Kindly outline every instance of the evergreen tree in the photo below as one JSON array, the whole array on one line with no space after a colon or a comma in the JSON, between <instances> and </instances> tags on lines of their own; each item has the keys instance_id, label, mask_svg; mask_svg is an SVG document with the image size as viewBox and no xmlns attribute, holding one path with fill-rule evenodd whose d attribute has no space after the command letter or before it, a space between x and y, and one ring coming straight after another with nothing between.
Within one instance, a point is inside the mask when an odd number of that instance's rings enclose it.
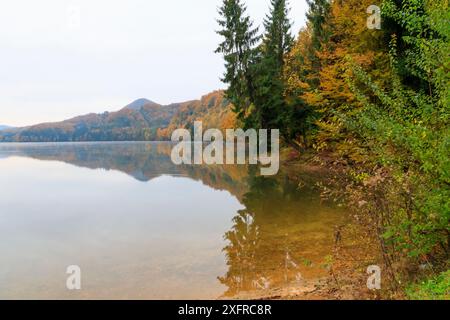
<instances>
[{"instance_id":1,"label":"evergreen tree","mask_svg":"<svg viewBox=\"0 0 450 320\"><path fill-rule=\"evenodd\" d=\"M246 6L239 0L224 0L222 6L219 10L220 17L217 21L222 30L216 32L223 37L223 41L216 50L216 53L222 53L224 57L226 70L222 81L230 85L226 91L226 97L233 105L236 113L239 119L244 120L255 100L255 85L251 65L256 53L255 46L260 38L258 35L258 28L253 28L253 23L246 14Z\"/></svg>"},{"instance_id":2,"label":"evergreen tree","mask_svg":"<svg viewBox=\"0 0 450 320\"><path fill-rule=\"evenodd\" d=\"M323 44L327 42L330 35L330 31L327 31L326 26L330 16L331 7L330 0L306 0L309 6L309 10L307 14L307 21L311 28L311 45L308 52L308 58L312 63L312 67L310 79L310 83L314 86L318 86L319 80L319 74L321 65L318 53L322 48Z\"/></svg>"},{"instance_id":3,"label":"evergreen tree","mask_svg":"<svg viewBox=\"0 0 450 320\"><path fill-rule=\"evenodd\" d=\"M287 138L287 133L284 129L289 117L289 110L284 96L285 86L283 79L284 62L285 54L289 52L293 44L294 40L290 32L291 24L288 17L288 9L286 0L271 0L271 9L269 14L264 21L265 33L261 47L261 52L260 59L256 65L257 83L257 117L259 126L265 128L270 128L281 129L282 134Z\"/></svg>"},{"instance_id":4,"label":"evergreen tree","mask_svg":"<svg viewBox=\"0 0 450 320\"><path fill-rule=\"evenodd\" d=\"M310 24L312 28L312 46L315 50L319 50L321 48L321 44L325 41L327 37L327 33L324 26L330 13L330 0L306 0L309 6L309 10L307 14L307 19Z\"/></svg>"},{"instance_id":5,"label":"evergreen tree","mask_svg":"<svg viewBox=\"0 0 450 320\"><path fill-rule=\"evenodd\" d=\"M294 40L290 32L291 25L292 25L288 17L289 10L287 6L288 5L286 0L271 0L271 7L270 14L266 16L264 23L265 29L266 31L264 39L264 56L272 59L279 71L282 71L284 63L284 56L292 47Z\"/></svg>"}]
</instances>

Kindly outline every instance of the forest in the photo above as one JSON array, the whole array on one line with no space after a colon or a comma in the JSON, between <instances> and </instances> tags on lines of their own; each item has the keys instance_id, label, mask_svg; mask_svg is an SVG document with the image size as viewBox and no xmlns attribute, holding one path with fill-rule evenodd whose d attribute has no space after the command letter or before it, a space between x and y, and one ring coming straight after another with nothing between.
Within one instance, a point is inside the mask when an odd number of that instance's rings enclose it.
<instances>
[{"instance_id":1,"label":"forest","mask_svg":"<svg viewBox=\"0 0 450 320\"><path fill-rule=\"evenodd\" d=\"M399 295L413 299L448 299L450 284L449 258L450 232L449 224L450 212L450 129L449 125L450 81L450 13L448 0L379 0L377 4L370 0L307 0L309 7L306 26L294 38L289 17L289 3L285 0L272 0L262 28L255 27L244 0L224 0L219 10L218 32L222 40L216 52L224 57L225 71L222 79L228 86L224 96L231 102L239 127L280 129L284 146L309 155L326 166L336 168L337 182L344 186L340 195L357 219L377 242L389 277L389 289L384 293L391 297Z\"/></svg>"},{"instance_id":2,"label":"forest","mask_svg":"<svg viewBox=\"0 0 450 320\"><path fill-rule=\"evenodd\" d=\"M204 128L280 129L282 162L295 166L302 163L318 164L331 172L330 185L322 185L323 197L344 206L364 232L364 238L375 242L385 275L381 298L450 299L449 251L450 247L450 27L449 0L306 0L308 5L306 24L298 33L293 29L288 0L271 0L263 25L257 28L247 9L245 0L223 0L217 14L217 32L220 38L216 51L223 59L225 71L221 78L227 88L223 91L215 91L195 100L165 106L150 102L138 108L125 107L119 111L85 115L56 123L47 123L21 128L0 128L0 142L123 141L169 140L173 131L179 128L193 129L194 121L201 120ZM281 182L257 177L251 182L256 195L259 189L279 190L273 186ZM246 201L256 208L261 202L253 200L251 192ZM283 201L284 192L277 201Z\"/></svg>"},{"instance_id":3,"label":"forest","mask_svg":"<svg viewBox=\"0 0 450 320\"><path fill-rule=\"evenodd\" d=\"M233 128L236 124L236 116L232 111L229 102L224 98L223 91L214 91L200 98L202 99L167 105L162 105L148 101L137 108L129 105L117 111L98 114L93 113L54 123L44 123L22 128L6 128L0 132L0 142L68 142L91 141L169 141L172 133L176 128L187 128L192 130L195 120L202 120L206 128Z\"/></svg>"}]
</instances>

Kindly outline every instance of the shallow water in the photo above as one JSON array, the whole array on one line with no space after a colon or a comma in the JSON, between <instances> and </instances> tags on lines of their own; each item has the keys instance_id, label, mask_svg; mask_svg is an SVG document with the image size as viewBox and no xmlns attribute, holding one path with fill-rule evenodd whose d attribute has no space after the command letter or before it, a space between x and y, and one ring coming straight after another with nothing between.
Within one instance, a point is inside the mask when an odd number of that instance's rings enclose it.
<instances>
[{"instance_id":1,"label":"shallow water","mask_svg":"<svg viewBox=\"0 0 450 320\"><path fill-rule=\"evenodd\" d=\"M243 166L175 166L170 159L171 145L166 143L60 143L56 144L0 144L0 292L1 299L211 299L286 286L301 286L304 281L325 276L328 257L332 252L335 226L341 224L345 218L341 211L321 204L318 195L284 178L265 178L254 176L254 169ZM66 267L77 264L81 269L82 290L69 291L66 287Z\"/></svg>"}]
</instances>

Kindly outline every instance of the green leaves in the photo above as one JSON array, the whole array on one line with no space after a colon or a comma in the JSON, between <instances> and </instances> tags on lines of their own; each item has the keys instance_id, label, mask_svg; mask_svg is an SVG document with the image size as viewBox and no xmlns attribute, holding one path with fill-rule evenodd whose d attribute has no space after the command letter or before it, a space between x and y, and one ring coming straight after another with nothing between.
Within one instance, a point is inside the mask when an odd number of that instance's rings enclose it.
<instances>
[{"instance_id":1,"label":"green leaves","mask_svg":"<svg viewBox=\"0 0 450 320\"><path fill-rule=\"evenodd\" d=\"M429 2L422 0L404 0L400 6L393 0L385 0L383 6L383 14L397 23L397 32L403 36L399 39L393 34L390 51L392 67L390 74L391 85L383 88L378 85L374 79L355 63L351 64L355 78L350 79L352 89L363 106L360 111L350 116L345 114L348 128L370 142L371 149L384 165L394 170L398 179L386 196L390 197L391 216L388 223L384 225L385 230L384 237L398 250L404 250L409 257L419 258L434 253L438 247L446 248L448 244L450 213L450 141L448 91L448 52L441 51L440 48L448 48L449 39L440 21L438 11L444 16L448 16L448 4L444 1Z\"/></svg>"},{"instance_id":2,"label":"green leaves","mask_svg":"<svg viewBox=\"0 0 450 320\"><path fill-rule=\"evenodd\" d=\"M406 291L409 299L416 300L450 300L450 271L446 271L437 276L432 279L415 284L409 286Z\"/></svg>"},{"instance_id":3,"label":"green leaves","mask_svg":"<svg viewBox=\"0 0 450 320\"><path fill-rule=\"evenodd\" d=\"M219 11L222 19L217 21L222 28L218 33L225 39L215 51L224 55L226 71L223 81L229 85L225 95L233 103L234 109L245 128L267 128L280 129L285 138L291 137L291 132L298 128L293 120L300 120L302 115L298 113L287 103L285 95L286 87L284 76L285 55L290 51L294 40L290 32L291 23L288 18L287 0L272 0L269 14L264 21L265 32L263 37L258 36L258 29L252 29L252 24L249 17L245 15L245 6L238 0L224 0L223 5ZM298 99L294 102L298 103Z\"/></svg>"},{"instance_id":4,"label":"green leaves","mask_svg":"<svg viewBox=\"0 0 450 320\"><path fill-rule=\"evenodd\" d=\"M219 25L222 29L216 33L223 37L223 42L219 44L216 53L220 53L224 56L226 72L221 80L229 85L226 91L226 98L233 104L235 112L241 120L245 119L247 113L250 107L254 102L254 84L251 66L255 58L256 52L255 45L259 42L258 28L253 28L253 24L249 16L246 15L246 8L240 0L224 0L222 6L219 10L219 14L221 18L217 20Z\"/></svg>"}]
</instances>

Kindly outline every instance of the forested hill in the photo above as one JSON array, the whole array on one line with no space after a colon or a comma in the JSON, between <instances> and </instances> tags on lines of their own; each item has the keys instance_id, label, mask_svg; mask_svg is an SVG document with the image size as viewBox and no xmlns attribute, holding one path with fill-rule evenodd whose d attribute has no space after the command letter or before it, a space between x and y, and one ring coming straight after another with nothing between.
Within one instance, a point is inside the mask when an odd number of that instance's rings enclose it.
<instances>
[{"instance_id":1,"label":"forested hill","mask_svg":"<svg viewBox=\"0 0 450 320\"><path fill-rule=\"evenodd\" d=\"M0 142L59 142L82 141L136 141L169 140L173 129L180 128L190 128L195 120L202 120L205 127L215 127L220 128L233 127L235 119L229 104L223 97L223 91L215 91L197 100L163 106L146 99L140 99L135 101L116 112L107 112L100 114L89 114L73 118L65 121L52 123L44 123L22 128L6 129L0 133Z\"/></svg>"},{"instance_id":2,"label":"forested hill","mask_svg":"<svg viewBox=\"0 0 450 320\"><path fill-rule=\"evenodd\" d=\"M0 130L12 129L10 128L12 127L5 125L0 125Z\"/></svg>"}]
</instances>

